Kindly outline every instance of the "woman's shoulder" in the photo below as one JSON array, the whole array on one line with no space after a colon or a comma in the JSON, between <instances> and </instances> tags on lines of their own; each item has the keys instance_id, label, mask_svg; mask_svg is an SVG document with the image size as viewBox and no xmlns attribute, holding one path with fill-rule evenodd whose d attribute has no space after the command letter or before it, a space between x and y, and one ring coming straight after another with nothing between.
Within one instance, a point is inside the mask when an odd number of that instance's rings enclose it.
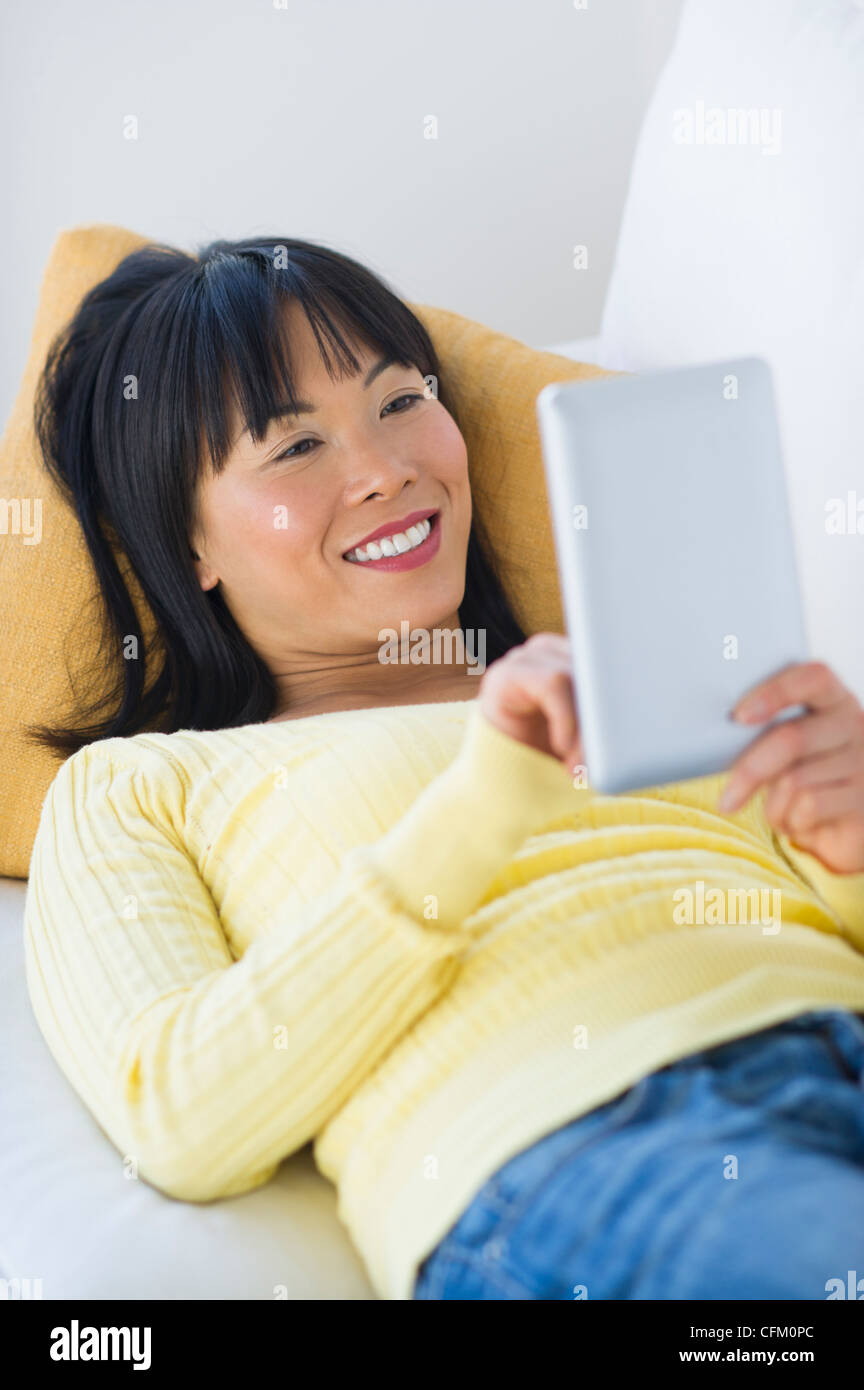
<instances>
[{"instance_id":1,"label":"woman's shoulder","mask_svg":"<svg viewBox=\"0 0 864 1390\"><path fill-rule=\"evenodd\" d=\"M245 731L263 727L251 725L243 729L206 731L182 730L170 733L142 732L124 737L114 736L89 742L67 757L58 767L48 789L47 799L58 799L86 786L90 802L100 790L111 789L112 796L120 794L121 784L133 785L140 776L151 786L180 785L187 792L196 780L208 774L218 763L229 732L235 748L242 741Z\"/></svg>"},{"instance_id":2,"label":"woman's shoulder","mask_svg":"<svg viewBox=\"0 0 864 1390\"><path fill-rule=\"evenodd\" d=\"M376 745L382 755L386 749L415 748L429 739L437 748L459 737L475 700L373 707L359 710L340 710L293 719L274 720L214 730L182 729L168 733L147 731L124 737L111 737L89 743L67 758L55 775L52 789L86 775L117 777L125 773L146 774L148 782L162 779L179 780L187 791L234 766L258 763L306 762L316 754L330 753L350 760L353 752Z\"/></svg>"},{"instance_id":3,"label":"woman's shoulder","mask_svg":"<svg viewBox=\"0 0 864 1390\"><path fill-rule=\"evenodd\" d=\"M270 721L218 729L203 729L185 728L170 732L147 730L132 735L108 737L88 743L71 755L63 765L88 761L92 758L108 761L117 766L140 764L147 761L160 760L183 764L193 758L207 758L209 754L217 754L227 746L235 747L253 744L269 737L272 726ZM302 738L302 730L292 725L292 731Z\"/></svg>"}]
</instances>

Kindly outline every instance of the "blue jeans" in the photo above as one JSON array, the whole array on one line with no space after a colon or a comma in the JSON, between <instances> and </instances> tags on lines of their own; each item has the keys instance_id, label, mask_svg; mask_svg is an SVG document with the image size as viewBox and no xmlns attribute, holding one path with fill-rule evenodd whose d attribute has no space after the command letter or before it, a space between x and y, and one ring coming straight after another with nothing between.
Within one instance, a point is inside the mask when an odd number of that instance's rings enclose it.
<instances>
[{"instance_id":1,"label":"blue jeans","mask_svg":"<svg viewBox=\"0 0 864 1390\"><path fill-rule=\"evenodd\" d=\"M864 1016L839 1009L822 1009L687 1057L650 1074L618 1097L552 1132L515 1156L492 1176L420 1268L412 1297L430 1300L552 1300L581 1298L611 1300L825 1299L850 1283L864 1299Z\"/></svg>"}]
</instances>

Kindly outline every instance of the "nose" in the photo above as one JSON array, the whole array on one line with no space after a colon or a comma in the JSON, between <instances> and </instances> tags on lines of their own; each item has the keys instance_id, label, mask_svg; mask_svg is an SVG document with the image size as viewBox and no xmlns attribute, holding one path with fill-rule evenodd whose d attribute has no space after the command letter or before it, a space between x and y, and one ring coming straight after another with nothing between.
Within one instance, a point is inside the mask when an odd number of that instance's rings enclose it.
<instances>
[{"instance_id":1,"label":"nose","mask_svg":"<svg viewBox=\"0 0 864 1390\"><path fill-rule=\"evenodd\" d=\"M368 499L377 498L385 500L398 497L405 488L416 482L420 474L419 468L408 459L386 454L379 448L370 445L360 457L355 453L351 460L350 477L345 489L345 500L347 505L357 505Z\"/></svg>"}]
</instances>

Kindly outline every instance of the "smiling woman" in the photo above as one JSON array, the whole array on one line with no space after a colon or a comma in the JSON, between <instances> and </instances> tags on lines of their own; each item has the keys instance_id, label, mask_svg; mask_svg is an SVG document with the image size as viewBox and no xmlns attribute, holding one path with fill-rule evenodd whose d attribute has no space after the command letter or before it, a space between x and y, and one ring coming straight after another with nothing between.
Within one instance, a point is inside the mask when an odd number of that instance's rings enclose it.
<instances>
[{"instance_id":1,"label":"smiling woman","mask_svg":"<svg viewBox=\"0 0 864 1390\"><path fill-rule=\"evenodd\" d=\"M145 730L217 729L382 701L378 633L384 627L484 629L490 661L524 640L472 520L467 454L432 342L418 318L379 278L348 256L304 240L264 238L240 242L216 241L193 256L160 244L137 249L87 295L49 354L37 393L36 426L46 465L74 505L99 579L107 638L93 660L116 653L117 684L65 727L31 729L31 738L66 753L101 739ZM409 667L388 672L387 699L397 702L474 696L467 669ZM157 620L158 644L147 652L132 598L105 534L112 530ZM119 659L135 637L139 660ZM134 400L122 388L131 373L138 382Z\"/></svg>"},{"instance_id":2,"label":"smiling woman","mask_svg":"<svg viewBox=\"0 0 864 1390\"><path fill-rule=\"evenodd\" d=\"M179 1201L207 1202L251 1191L311 1140L318 1170L338 1188L338 1210L380 1296L397 1299L822 1297L838 1273L860 1267L864 1187L864 873L845 871L864 862L864 717L826 670L803 670L762 698L818 708L796 749L828 753L805 773L831 782L803 787L807 812L826 822L821 860L777 837L759 800L724 814L719 776L603 798L586 783L568 639L538 632L524 642L474 536L465 443L447 404L431 342L408 308L357 264L306 243L218 245L195 259L158 247L136 253L90 295L47 366L39 422L47 459L69 487L100 577L116 644L139 625L100 524L112 524L159 619L167 656L154 688L144 693L143 662L126 662L120 713L67 737L75 747L49 789L33 849L25 914L26 974L35 1016L51 1052L112 1143L145 1181ZM417 655L457 629L484 634L491 661L479 682L470 663L379 660L381 636L420 633ZM724 902L770 902L779 931L706 907L720 893ZM745 770L744 796L777 762ZM740 1181L726 1182L730 1148L741 1160ZM141 382L135 401L121 389L130 372Z\"/></svg>"}]
</instances>

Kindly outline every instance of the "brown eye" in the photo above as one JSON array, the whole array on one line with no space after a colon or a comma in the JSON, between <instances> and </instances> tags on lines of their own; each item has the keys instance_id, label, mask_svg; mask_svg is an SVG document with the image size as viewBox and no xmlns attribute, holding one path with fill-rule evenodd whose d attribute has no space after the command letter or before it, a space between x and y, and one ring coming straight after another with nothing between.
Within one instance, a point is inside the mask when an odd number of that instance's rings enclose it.
<instances>
[{"instance_id":1,"label":"brown eye","mask_svg":"<svg viewBox=\"0 0 864 1390\"><path fill-rule=\"evenodd\" d=\"M415 394L404 394L396 398L385 407L383 413L385 413L400 402L405 401L413 403L424 398ZM404 413L404 409L410 409L409 405L395 412L396 413Z\"/></svg>"},{"instance_id":2,"label":"brown eye","mask_svg":"<svg viewBox=\"0 0 864 1390\"><path fill-rule=\"evenodd\" d=\"M304 438L293 445L288 449L274 458L273 462L294 457L302 457L310 451L306 450L301 453L294 454L294 450L299 450L301 445L306 444L316 445L319 441L309 438Z\"/></svg>"}]
</instances>

